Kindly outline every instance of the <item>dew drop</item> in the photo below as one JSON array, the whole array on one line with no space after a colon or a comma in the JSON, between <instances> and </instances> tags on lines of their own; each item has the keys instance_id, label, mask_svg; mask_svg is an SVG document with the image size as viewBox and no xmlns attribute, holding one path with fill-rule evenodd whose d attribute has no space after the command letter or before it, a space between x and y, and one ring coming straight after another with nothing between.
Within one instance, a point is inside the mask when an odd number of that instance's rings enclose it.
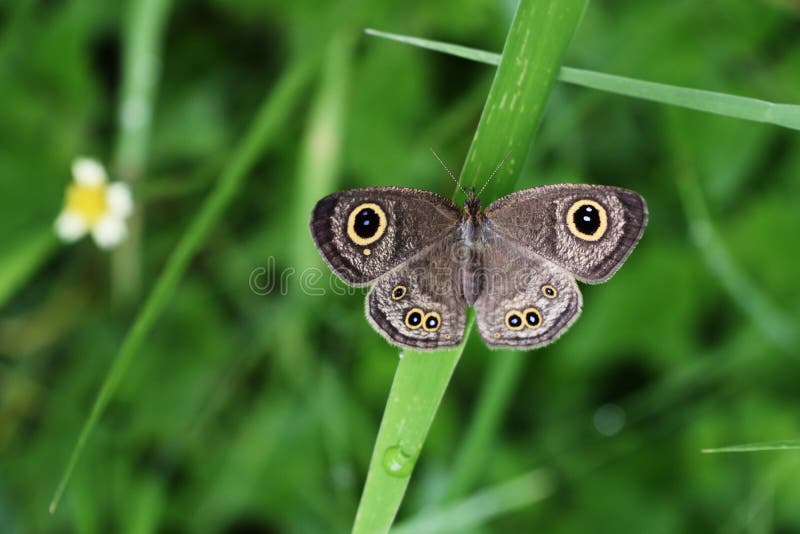
<instances>
[{"instance_id":1,"label":"dew drop","mask_svg":"<svg viewBox=\"0 0 800 534\"><path fill-rule=\"evenodd\" d=\"M386 449L383 456L383 460L382 464L386 473L393 477L404 478L410 476L415 464L416 458L414 454L410 454L404 450L399 444Z\"/></svg>"}]
</instances>

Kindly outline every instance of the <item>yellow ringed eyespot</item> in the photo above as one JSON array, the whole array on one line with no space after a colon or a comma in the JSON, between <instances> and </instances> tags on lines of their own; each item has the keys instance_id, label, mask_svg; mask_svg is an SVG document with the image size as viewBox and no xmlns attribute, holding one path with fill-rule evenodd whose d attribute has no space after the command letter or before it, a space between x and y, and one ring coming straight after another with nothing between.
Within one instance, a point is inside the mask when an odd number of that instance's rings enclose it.
<instances>
[{"instance_id":1,"label":"yellow ringed eyespot","mask_svg":"<svg viewBox=\"0 0 800 534\"><path fill-rule=\"evenodd\" d=\"M540 311L535 308L531 307L524 310L523 313L525 319L525 323L528 328L539 328L542 324L542 316Z\"/></svg>"},{"instance_id":2,"label":"yellow ringed eyespot","mask_svg":"<svg viewBox=\"0 0 800 534\"><path fill-rule=\"evenodd\" d=\"M521 330L524 326L523 317L520 312L515 310L511 310L506 314L505 319L505 323L508 328L512 330Z\"/></svg>"},{"instance_id":3,"label":"yellow ringed eyespot","mask_svg":"<svg viewBox=\"0 0 800 534\"><path fill-rule=\"evenodd\" d=\"M398 301L404 298L407 292L407 287L403 285L397 285L392 289L391 296L392 300Z\"/></svg>"},{"instance_id":4,"label":"yellow ringed eyespot","mask_svg":"<svg viewBox=\"0 0 800 534\"><path fill-rule=\"evenodd\" d=\"M573 203L568 210L566 216L566 222L569 230L574 236L586 241L596 241L604 236L608 228L607 212L605 208L597 202L589 199L582 199Z\"/></svg>"},{"instance_id":5,"label":"yellow ringed eyespot","mask_svg":"<svg viewBox=\"0 0 800 534\"><path fill-rule=\"evenodd\" d=\"M432 332L437 331L441 326L441 317L439 313L435 312L428 312L424 317L423 323L423 327L425 331Z\"/></svg>"},{"instance_id":6,"label":"yellow ringed eyespot","mask_svg":"<svg viewBox=\"0 0 800 534\"><path fill-rule=\"evenodd\" d=\"M558 292L554 286L549 284L546 284L541 287L542 294L548 299L552 299L557 298Z\"/></svg>"},{"instance_id":7,"label":"yellow ringed eyespot","mask_svg":"<svg viewBox=\"0 0 800 534\"><path fill-rule=\"evenodd\" d=\"M417 329L421 327L423 323L424 312L419 308L411 308L406 314L404 322L407 327L412 330Z\"/></svg>"},{"instance_id":8,"label":"yellow ringed eyespot","mask_svg":"<svg viewBox=\"0 0 800 534\"><path fill-rule=\"evenodd\" d=\"M347 234L351 241L359 246L367 246L377 241L384 235L387 225L387 219L384 210L376 203L367 202L358 205L350 212L347 222ZM364 254L368 255L372 252L367 253L365 248Z\"/></svg>"}]
</instances>

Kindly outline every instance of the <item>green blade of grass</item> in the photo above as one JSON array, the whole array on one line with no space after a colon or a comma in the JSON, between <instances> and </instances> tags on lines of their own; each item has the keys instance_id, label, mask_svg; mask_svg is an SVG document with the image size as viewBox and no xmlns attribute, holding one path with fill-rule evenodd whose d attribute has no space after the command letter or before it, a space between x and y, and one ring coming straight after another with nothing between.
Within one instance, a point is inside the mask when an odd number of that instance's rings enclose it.
<instances>
[{"instance_id":1,"label":"green blade of grass","mask_svg":"<svg viewBox=\"0 0 800 534\"><path fill-rule=\"evenodd\" d=\"M790 450L800 450L800 440L783 440L779 441L738 445L716 448L705 448L700 451L703 453L726 453L749 452L769 451Z\"/></svg>"},{"instance_id":2,"label":"green blade of grass","mask_svg":"<svg viewBox=\"0 0 800 534\"><path fill-rule=\"evenodd\" d=\"M536 470L484 490L442 509L424 513L405 522L392 529L392 534L416 534L452 532L460 532L484 524L493 518L508 512L528 506L551 495L554 489L554 482L547 472Z\"/></svg>"},{"instance_id":3,"label":"green blade of grass","mask_svg":"<svg viewBox=\"0 0 800 534\"><path fill-rule=\"evenodd\" d=\"M379 533L388 532L401 503L412 471L446 388L462 353L466 341L458 348L433 354L413 351L402 351L377 437L363 493L353 528L354 533Z\"/></svg>"},{"instance_id":4,"label":"green blade of grass","mask_svg":"<svg viewBox=\"0 0 800 534\"><path fill-rule=\"evenodd\" d=\"M533 138L565 52L583 13L588 0L521 0L517 8L492 85L461 175L463 183L473 185L485 179L511 149L511 155L490 186L487 196L511 189ZM464 342L458 349L429 353L406 350L398 367L376 441L365 486L353 528L354 533L383 533L389 530L405 493L412 471L438 407L464 347ZM472 330L471 320L467 326L467 335Z\"/></svg>"},{"instance_id":5,"label":"green blade of grass","mask_svg":"<svg viewBox=\"0 0 800 534\"><path fill-rule=\"evenodd\" d=\"M653 82L577 68L561 67L559 75L560 81L622 95L750 121L773 124L800 131L800 105L774 103L763 100L711 91L696 89ZM468 47L369 29L365 31L372 35L496 66L500 60L499 54Z\"/></svg>"},{"instance_id":6,"label":"green blade of grass","mask_svg":"<svg viewBox=\"0 0 800 534\"><path fill-rule=\"evenodd\" d=\"M216 224L226 207L230 204L246 176L266 146L292 116L291 111L300 98L303 89L312 74L316 61L312 56L292 65L265 99L244 139L222 173L216 186L206 199L170 256L155 285L137 314L106 376L71 454L50 506L50 513L54 512L89 436L99 420L131 361L155 323L169 302L189 264L210 231Z\"/></svg>"},{"instance_id":7,"label":"green blade of grass","mask_svg":"<svg viewBox=\"0 0 800 534\"><path fill-rule=\"evenodd\" d=\"M119 133L113 170L117 178L131 184L139 183L145 172L155 98L162 59L161 44L173 2L169 0L140 0L130 2L124 37L122 94L119 105L118 117ZM137 205L128 223L128 236L113 252L111 266L112 298L118 305L127 306L135 303L141 293L141 230L143 223L141 205Z\"/></svg>"}]
</instances>

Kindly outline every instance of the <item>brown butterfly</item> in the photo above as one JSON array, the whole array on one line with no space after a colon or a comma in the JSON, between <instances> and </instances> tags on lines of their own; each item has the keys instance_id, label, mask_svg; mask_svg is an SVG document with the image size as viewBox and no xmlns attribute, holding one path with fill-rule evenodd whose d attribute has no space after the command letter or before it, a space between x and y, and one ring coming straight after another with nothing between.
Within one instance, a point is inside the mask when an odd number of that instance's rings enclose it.
<instances>
[{"instance_id":1,"label":"brown butterfly","mask_svg":"<svg viewBox=\"0 0 800 534\"><path fill-rule=\"evenodd\" d=\"M590 283L605 282L622 265L642 235L647 221L647 207L643 198L635 192L617 187L579 184L558 184L522 190L496 200L484 210L472 189L462 209L444 197L426 191L395 187L365 188L339 192L321 199L313 209L310 225L315 244L328 265L345 283L355 286L374 284L366 300L366 314L371 323L391 344L418 349L438 349L460 344L466 325L466 306L475 307L478 331L489 347L535 348L553 342L577 319L583 302L575 279Z\"/></svg>"}]
</instances>

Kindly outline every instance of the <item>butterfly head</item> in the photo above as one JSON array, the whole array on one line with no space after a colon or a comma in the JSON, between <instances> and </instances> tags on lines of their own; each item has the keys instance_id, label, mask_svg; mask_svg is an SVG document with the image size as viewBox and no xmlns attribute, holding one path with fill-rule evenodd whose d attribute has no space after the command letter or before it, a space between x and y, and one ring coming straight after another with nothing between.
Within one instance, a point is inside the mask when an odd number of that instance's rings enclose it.
<instances>
[{"instance_id":1,"label":"butterfly head","mask_svg":"<svg viewBox=\"0 0 800 534\"><path fill-rule=\"evenodd\" d=\"M474 220L482 219L481 205L479 197L483 191L502 166L511 153L511 149L508 150L502 159L495 168L477 194L474 187L470 187L469 191L465 190L461 183L454 175L435 151L431 148L432 153L446 171L456 185L466 197L464 213L467 217Z\"/></svg>"},{"instance_id":2,"label":"butterfly head","mask_svg":"<svg viewBox=\"0 0 800 534\"><path fill-rule=\"evenodd\" d=\"M464 205L465 214L469 217L477 217L481 212L481 204L480 200L476 194L474 187L471 187L467 194L467 198Z\"/></svg>"}]
</instances>

